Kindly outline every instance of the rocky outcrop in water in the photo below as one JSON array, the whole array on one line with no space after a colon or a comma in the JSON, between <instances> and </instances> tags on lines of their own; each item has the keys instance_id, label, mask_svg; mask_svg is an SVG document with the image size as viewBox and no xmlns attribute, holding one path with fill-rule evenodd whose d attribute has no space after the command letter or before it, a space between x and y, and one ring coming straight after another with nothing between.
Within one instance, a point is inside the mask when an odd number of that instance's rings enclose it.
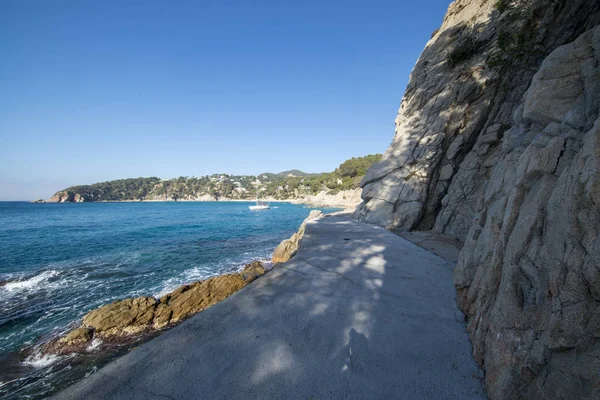
<instances>
[{"instance_id":1,"label":"rocky outcrop in water","mask_svg":"<svg viewBox=\"0 0 600 400\"><path fill-rule=\"evenodd\" d=\"M380 163L375 165L363 179L363 202L355 213L359 219L397 231L427 230L464 236L466 240L455 273L459 307L466 313L475 359L485 368L487 392L492 399L533 398L600 398L600 341L600 144L600 27L600 3L596 1L510 1L458 0L451 4L440 30L435 33L414 68L396 122L396 136Z\"/></svg>"},{"instance_id":2,"label":"rocky outcrop in water","mask_svg":"<svg viewBox=\"0 0 600 400\"><path fill-rule=\"evenodd\" d=\"M264 266L259 262L254 262L245 266L241 272L213 277L205 280L181 287L159 299L152 297L141 297L116 301L91 311L83 317L81 326L72 330L65 335L42 346L42 353L61 354L83 351L95 339L111 342L125 341L134 336L147 332L158 330L177 323L223 300L232 294L238 291L265 273Z\"/></svg>"},{"instance_id":3,"label":"rocky outcrop in water","mask_svg":"<svg viewBox=\"0 0 600 400\"><path fill-rule=\"evenodd\" d=\"M304 235L306 224L310 221L322 217L323 213L318 210L314 210L309 213L309 215L303 222L297 232L293 234L290 238L282 241L275 250L272 257L273 264L286 262L294 256L295 256L299 249L300 241Z\"/></svg>"},{"instance_id":4,"label":"rocky outcrop in water","mask_svg":"<svg viewBox=\"0 0 600 400\"><path fill-rule=\"evenodd\" d=\"M68 191L63 191L57 193L46 202L54 203L77 202L86 202L87 200L81 194Z\"/></svg>"}]
</instances>

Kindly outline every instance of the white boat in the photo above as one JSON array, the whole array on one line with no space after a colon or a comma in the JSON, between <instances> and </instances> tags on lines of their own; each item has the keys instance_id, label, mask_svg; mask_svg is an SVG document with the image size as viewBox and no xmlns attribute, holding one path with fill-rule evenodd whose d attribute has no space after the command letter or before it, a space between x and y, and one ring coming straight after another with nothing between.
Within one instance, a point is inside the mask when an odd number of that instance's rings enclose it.
<instances>
[{"instance_id":1,"label":"white boat","mask_svg":"<svg viewBox=\"0 0 600 400\"><path fill-rule=\"evenodd\" d=\"M253 205L249 206L249 209L253 211L270 209L270 205L271 204L258 201L257 200L255 205Z\"/></svg>"},{"instance_id":2,"label":"white boat","mask_svg":"<svg viewBox=\"0 0 600 400\"><path fill-rule=\"evenodd\" d=\"M258 200L258 195L259 191L258 188L258 184L261 183L257 181L256 186L256 204L254 205L249 206L249 209L253 211L263 210L270 209L270 204L265 202L262 202Z\"/></svg>"}]
</instances>

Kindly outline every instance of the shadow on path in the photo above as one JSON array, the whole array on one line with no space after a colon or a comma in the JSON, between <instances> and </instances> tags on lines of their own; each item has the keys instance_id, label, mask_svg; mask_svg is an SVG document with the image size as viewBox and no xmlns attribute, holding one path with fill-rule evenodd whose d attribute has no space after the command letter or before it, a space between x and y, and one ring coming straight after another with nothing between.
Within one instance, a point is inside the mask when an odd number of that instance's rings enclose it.
<instances>
[{"instance_id":1,"label":"shadow on path","mask_svg":"<svg viewBox=\"0 0 600 400\"><path fill-rule=\"evenodd\" d=\"M475 399L484 398L480 372L470 354L471 349L461 314L455 307L455 293L452 284L452 265L382 228L361 223L344 217L332 216L309 223L298 255L234 295L111 363L93 375L59 393L56 398L212 398L297 398L316 399L339 398Z\"/></svg>"}]
</instances>

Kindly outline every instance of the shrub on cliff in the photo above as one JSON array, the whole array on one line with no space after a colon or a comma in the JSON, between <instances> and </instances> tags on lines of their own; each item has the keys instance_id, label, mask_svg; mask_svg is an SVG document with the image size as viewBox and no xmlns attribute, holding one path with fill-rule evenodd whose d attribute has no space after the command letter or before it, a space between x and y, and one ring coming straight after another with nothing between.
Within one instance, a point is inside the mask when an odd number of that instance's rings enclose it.
<instances>
[{"instance_id":1,"label":"shrub on cliff","mask_svg":"<svg viewBox=\"0 0 600 400\"><path fill-rule=\"evenodd\" d=\"M477 39L476 32L469 28L464 28L457 36L456 43L454 47L448 55L446 60L450 68L452 68L461 63L471 58L484 43L480 40Z\"/></svg>"},{"instance_id":2,"label":"shrub on cliff","mask_svg":"<svg viewBox=\"0 0 600 400\"><path fill-rule=\"evenodd\" d=\"M495 4L495 8L501 13L502 13L506 11L510 8L512 1L513 0L497 0Z\"/></svg>"}]
</instances>

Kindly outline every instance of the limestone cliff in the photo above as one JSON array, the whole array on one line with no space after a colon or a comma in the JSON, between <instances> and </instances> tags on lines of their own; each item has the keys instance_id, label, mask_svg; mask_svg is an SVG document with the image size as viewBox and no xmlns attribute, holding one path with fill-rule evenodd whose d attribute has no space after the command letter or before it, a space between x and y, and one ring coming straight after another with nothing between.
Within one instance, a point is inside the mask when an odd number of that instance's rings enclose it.
<instances>
[{"instance_id":1,"label":"limestone cliff","mask_svg":"<svg viewBox=\"0 0 600 400\"><path fill-rule=\"evenodd\" d=\"M49 199L48 198L48 202L56 203L73 202L86 202L87 200L82 195L78 193L74 193L70 191L59 191Z\"/></svg>"},{"instance_id":2,"label":"limestone cliff","mask_svg":"<svg viewBox=\"0 0 600 400\"><path fill-rule=\"evenodd\" d=\"M354 209L361 201L361 189L351 189L349 190L343 190L334 194L324 190L312 195L299 196L293 200L293 203L300 204L308 204L317 207L342 207L346 209Z\"/></svg>"},{"instance_id":3,"label":"limestone cliff","mask_svg":"<svg viewBox=\"0 0 600 400\"><path fill-rule=\"evenodd\" d=\"M600 27L600 2L579 0L500 1L458 0L451 4L442 25L429 42L414 69L397 117L395 138L380 162L370 169L363 180L363 202L355 214L361 219L396 231L428 230L465 236L465 245L454 273L459 306L466 314L476 360L485 368L487 392L492 399L519 398L600 398L600 341L600 148Z\"/></svg>"},{"instance_id":4,"label":"limestone cliff","mask_svg":"<svg viewBox=\"0 0 600 400\"><path fill-rule=\"evenodd\" d=\"M431 229L445 233L466 234L480 206L484 183L489 177L492 166L485 162L499 146L503 134L512 122L512 117L542 60L557 47L572 41L599 22L600 3L592 0L504 0L500 1L478 0L457 0L451 4L440 28L434 34L414 67L399 110L394 139L381 160L368 171L361 183L363 203L356 215L363 220L396 230Z\"/></svg>"},{"instance_id":5,"label":"limestone cliff","mask_svg":"<svg viewBox=\"0 0 600 400\"><path fill-rule=\"evenodd\" d=\"M600 26L580 36L575 42L559 47L544 62L534 78L521 106L515 112L514 123L504 134L500 149L490 159L491 173L480 201L481 209L476 213L455 273L455 283L459 293L459 305L469 316L468 326L477 360L486 366L488 390L497 398L531 397L536 398L600 398L600 340L600 165Z\"/></svg>"}]
</instances>

